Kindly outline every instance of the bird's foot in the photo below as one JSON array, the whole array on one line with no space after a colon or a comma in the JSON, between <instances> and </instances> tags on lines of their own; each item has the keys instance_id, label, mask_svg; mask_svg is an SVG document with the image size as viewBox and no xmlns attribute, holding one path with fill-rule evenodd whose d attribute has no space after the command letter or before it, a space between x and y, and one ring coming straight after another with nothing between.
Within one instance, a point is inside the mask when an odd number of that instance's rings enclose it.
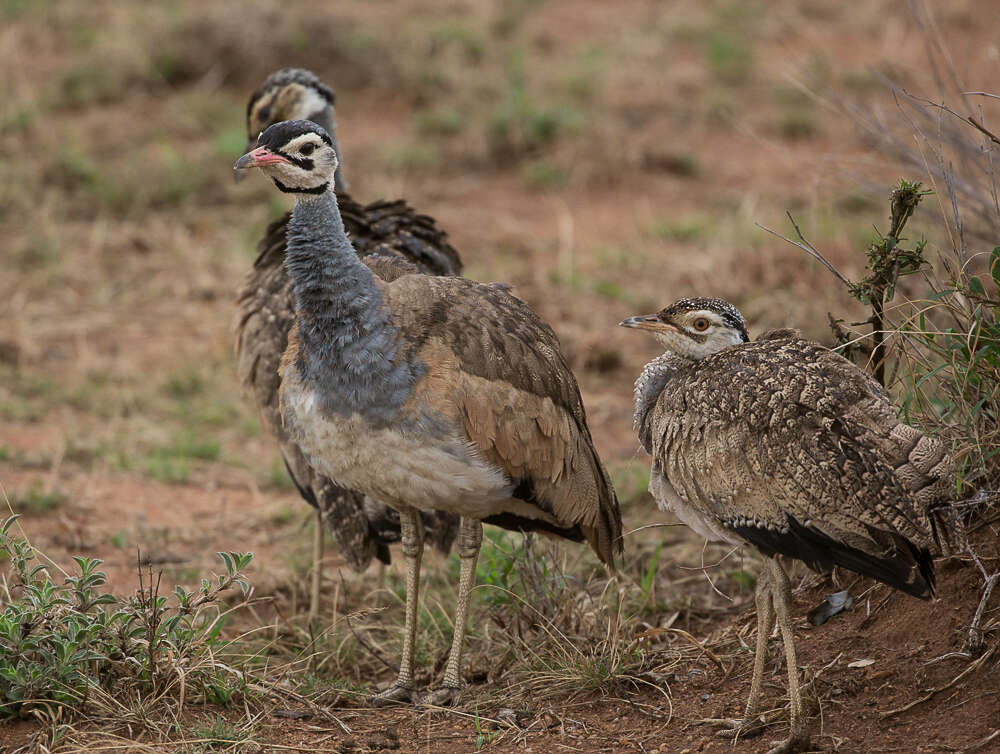
<instances>
[{"instance_id":1,"label":"bird's foot","mask_svg":"<svg viewBox=\"0 0 1000 754\"><path fill-rule=\"evenodd\" d=\"M777 745L770 749L766 754L796 754L800 752L808 751L810 746L810 735L804 728L790 733L789 737L783 741L777 743Z\"/></svg>"},{"instance_id":2,"label":"bird's foot","mask_svg":"<svg viewBox=\"0 0 1000 754\"><path fill-rule=\"evenodd\" d=\"M460 697L460 688L456 686L443 685L421 696L418 701L419 705L426 706L449 707L457 704Z\"/></svg>"},{"instance_id":3,"label":"bird's foot","mask_svg":"<svg viewBox=\"0 0 1000 754\"><path fill-rule=\"evenodd\" d=\"M765 726L763 718L759 715L748 718L740 719L723 719L712 721L722 729L717 734L718 737L727 738L731 738L736 740L753 738L759 736L764 730Z\"/></svg>"},{"instance_id":4,"label":"bird's foot","mask_svg":"<svg viewBox=\"0 0 1000 754\"><path fill-rule=\"evenodd\" d=\"M414 692L411 684L395 682L394 684L384 691L371 695L367 698L367 702L374 707L383 707L402 704L408 704L413 702Z\"/></svg>"}]
</instances>

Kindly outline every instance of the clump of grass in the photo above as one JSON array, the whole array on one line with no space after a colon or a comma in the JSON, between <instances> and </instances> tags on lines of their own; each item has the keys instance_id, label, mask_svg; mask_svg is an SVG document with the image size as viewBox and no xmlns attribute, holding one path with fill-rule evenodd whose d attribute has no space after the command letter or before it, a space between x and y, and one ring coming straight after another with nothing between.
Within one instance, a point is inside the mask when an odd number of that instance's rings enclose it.
<instances>
[{"instance_id":1,"label":"clump of grass","mask_svg":"<svg viewBox=\"0 0 1000 754\"><path fill-rule=\"evenodd\" d=\"M819 122L814 114L806 109L796 107L784 110L781 115L778 126L778 131L782 138L788 141L804 141L817 138L822 132Z\"/></svg>"},{"instance_id":2,"label":"clump of grass","mask_svg":"<svg viewBox=\"0 0 1000 754\"><path fill-rule=\"evenodd\" d=\"M507 85L502 102L492 112L489 123L489 137L494 151L505 155L533 153L562 135L580 133L585 123L583 112L568 103L542 104L533 97L528 90L523 55L516 50L509 56L507 64Z\"/></svg>"},{"instance_id":3,"label":"clump of grass","mask_svg":"<svg viewBox=\"0 0 1000 754\"><path fill-rule=\"evenodd\" d=\"M202 725L194 727L191 732L194 737L198 739L204 750L212 751L217 750L236 751L241 750L242 745L254 743L252 731L238 728L221 715L215 714Z\"/></svg>"},{"instance_id":4,"label":"clump of grass","mask_svg":"<svg viewBox=\"0 0 1000 754\"><path fill-rule=\"evenodd\" d=\"M55 510L61 507L66 501L66 496L58 490L45 491L40 483L36 481L24 491L13 496L10 502L14 509L26 515L41 515Z\"/></svg>"},{"instance_id":5,"label":"clump of grass","mask_svg":"<svg viewBox=\"0 0 1000 754\"><path fill-rule=\"evenodd\" d=\"M566 80L567 91L576 98L583 101L588 101L592 99L600 86L601 80L607 64L607 55L605 50L598 46L590 46L578 54L574 71Z\"/></svg>"},{"instance_id":6,"label":"clump of grass","mask_svg":"<svg viewBox=\"0 0 1000 754\"><path fill-rule=\"evenodd\" d=\"M702 239L707 231L706 223L696 219L675 219L659 218L643 226L643 232L647 237L667 241L676 241L682 243L690 243Z\"/></svg>"},{"instance_id":7,"label":"clump of grass","mask_svg":"<svg viewBox=\"0 0 1000 754\"><path fill-rule=\"evenodd\" d=\"M645 170L661 172L683 178L694 178L701 174L701 166L696 156L692 152L673 149L668 149L649 151L644 154L642 163Z\"/></svg>"},{"instance_id":8,"label":"clump of grass","mask_svg":"<svg viewBox=\"0 0 1000 754\"><path fill-rule=\"evenodd\" d=\"M425 170L439 163L439 157L437 149L431 144L414 144L392 148L386 151L385 164L389 169L403 172Z\"/></svg>"},{"instance_id":9,"label":"clump of grass","mask_svg":"<svg viewBox=\"0 0 1000 754\"><path fill-rule=\"evenodd\" d=\"M120 74L110 65L95 61L89 61L74 66L64 72L58 81L57 106L76 108L104 103L118 99L124 92L124 82Z\"/></svg>"},{"instance_id":10,"label":"clump of grass","mask_svg":"<svg viewBox=\"0 0 1000 754\"><path fill-rule=\"evenodd\" d=\"M154 479L170 483L184 483L190 480L191 460L213 461L218 460L221 454L221 445L216 439L202 437L188 429L177 434L168 444L153 446L145 463L145 472Z\"/></svg>"},{"instance_id":11,"label":"clump of grass","mask_svg":"<svg viewBox=\"0 0 1000 754\"><path fill-rule=\"evenodd\" d=\"M565 187L569 178L567 171L559 165L547 159L542 159L525 165L522 171L522 179L526 187L530 190L536 191L557 190Z\"/></svg>"},{"instance_id":12,"label":"clump of grass","mask_svg":"<svg viewBox=\"0 0 1000 754\"><path fill-rule=\"evenodd\" d=\"M708 33L705 43L705 58L708 69L718 78L728 83L742 83L748 78L753 61L752 51L738 31L725 28L715 28Z\"/></svg>"},{"instance_id":13,"label":"clump of grass","mask_svg":"<svg viewBox=\"0 0 1000 754\"><path fill-rule=\"evenodd\" d=\"M158 593L158 581L141 581L137 594L126 600L101 590L107 579L98 559L74 556L75 567L61 584L54 581L29 543L13 532L18 516L11 516L0 527L0 550L10 561L10 575L5 585L5 604L0 617L0 716L21 717L38 708L50 714L58 707L73 715L112 696L140 701L161 698L163 693L179 694L177 667L183 666L188 699L218 681L219 674L231 671L216 659L227 649L219 634L226 615L219 604L224 592L238 586L246 596L249 587L242 575L252 559L252 554L220 553L227 571L213 582L205 580L196 592L176 587L172 603Z\"/></svg>"},{"instance_id":14,"label":"clump of grass","mask_svg":"<svg viewBox=\"0 0 1000 754\"><path fill-rule=\"evenodd\" d=\"M437 26L431 33L431 42L437 46L454 46L460 49L467 62L476 63L481 61L484 55L486 45L482 34L466 25L454 20L448 20Z\"/></svg>"},{"instance_id":15,"label":"clump of grass","mask_svg":"<svg viewBox=\"0 0 1000 754\"><path fill-rule=\"evenodd\" d=\"M416 124L419 131L423 134L450 136L460 133L465 129L468 123L468 119L465 113L455 108L443 108L422 112L417 115Z\"/></svg>"}]
</instances>

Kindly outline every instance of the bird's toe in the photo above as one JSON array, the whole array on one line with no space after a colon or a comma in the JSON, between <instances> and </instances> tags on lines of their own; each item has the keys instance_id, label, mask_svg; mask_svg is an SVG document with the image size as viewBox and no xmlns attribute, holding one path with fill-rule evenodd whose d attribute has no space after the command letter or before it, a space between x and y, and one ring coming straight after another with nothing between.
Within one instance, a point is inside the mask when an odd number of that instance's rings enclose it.
<instances>
[{"instance_id":1,"label":"bird's toe","mask_svg":"<svg viewBox=\"0 0 1000 754\"><path fill-rule=\"evenodd\" d=\"M421 696L418 703L423 706L429 706L446 707L453 706L458 703L460 696L460 688L446 685L432 690Z\"/></svg>"},{"instance_id":2,"label":"bird's toe","mask_svg":"<svg viewBox=\"0 0 1000 754\"><path fill-rule=\"evenodd\" d=\"M716 735L722 738L729 738L737 740L753 738L760 735L763 731L765 726L764 720L760 716L756 716L748 719L720 719L713 722L721 728Z\"/></svg>"},{"instance_id":3,"label":"bird's toe","mask_svg":"<svg viewBox=\"0 0 1000 754\"><path fill-rule=\"evenodd\" d=\"M808 751L810 747L810 735L804 730L800 730L791 732L788 738L780 742L769 750L767 754L795 754Z\"/></svg>"},{"instance_id":4,"label":"bird's toe","mask_svg":"<svg viewBox=\"0 0 1000 754\"><path fill-rule=\"evenodd\" d=\"M369 696L367 700L368 704L374 707L383 707L402 704L408 704L413 702L414 693L411 685L395 683L384 691Z\"/></svg>"}]
</instances>

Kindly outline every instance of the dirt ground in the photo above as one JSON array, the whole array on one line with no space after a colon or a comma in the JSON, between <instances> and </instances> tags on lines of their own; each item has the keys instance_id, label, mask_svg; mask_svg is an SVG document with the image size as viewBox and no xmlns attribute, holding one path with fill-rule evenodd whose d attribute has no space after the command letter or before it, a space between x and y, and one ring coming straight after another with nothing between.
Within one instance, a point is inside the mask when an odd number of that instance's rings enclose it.
<instances>
[{"instance_id":1,"label":"dirt ground","mask_svg":"<svg viewBox=\"0 0 1000 754\"><path fill-rule=\"evenodd\" d=\"M0 488L33 544L57 565L77 554L103 558L112 591L129 595L137 586L136 551L172 584L191 584L218 569L217 551L254 551L250 580L266 605L238 621L301 629L307 599L311 518L235 381L230 330L234 292L252 261L260 231L287 206L263 179L233 185L230 168L245 142L245 100L268 72L290 64L310 68L337 90L338 136L352 193L358 200L404 197L447 230L472 279L508 281L555 329L580 380L592 432L622 499L626 530L625 590L633 589L653 562L653 606L620 622L628 641L642 636L643 667L655 667L687 639L655 628L682 627L720 660L696 652L641 681L525 696L510 713L497 692L489 627L504 620L486 597L477 606L466 674L469 698L456 710L372 710L346 702L318 711L290 702L255 720L237 751L518 751L757 752L784 733L788 715L779 639L773 638L764 693L775 722L761 737L732 745L701 720L739 716L748 689L753 642L752 592L740 581L757 563L702 544L683 527L641 529L663 521L645 491L649 467L631 429L632 383L656 344L615 326L623 317L650 312L686 294L725 296L744 310L752 333L788 325L829 344L828 311L853 322L865 316L824 268L755 224L789 233L786 209L845 276L858 277L873 227L886 225L888 190L902 178L927 180L920 170L874 148L842 106L847 101L904 131L908 124L883 84L886 76L935 102L952 77L967 91L995 91L1000 72L1000 9L990 0L945 3L689 0L574 0L341 2L323 5L265 0L214 3L10 0L0 11ZM833 588L829 580L793 568L799 667L808 683L816 750L851 752L1000 752L1000 691L994 631L980 660L959 656L983 581L966 560L940 562L938 596L927 604L846 575L857 604L822 627L809 627L804 614ZM400 624L399 567L353 575L327 546L324 610L365 610L377 636ZM110 720L86 722L71 748L132 750L129 728ZM940 243L946 201L935 198L910 222L913 233ZM36 746L40 725L22 720L0 726L0 751ZM391 677L369 659L361 670L340 659L333 675L367 687ZM1000 559L995 521L976 533L986 567ZM197 751L224 747L181 736L144 749ZM185 712L192 731L205 719L236 713L203 705ZM593 568L593 561L562 550L571 570ZM429 554L424 569L443 573L451 561ZM977 100L989 124L995 103Z\"/></svg>"}]
</instances>

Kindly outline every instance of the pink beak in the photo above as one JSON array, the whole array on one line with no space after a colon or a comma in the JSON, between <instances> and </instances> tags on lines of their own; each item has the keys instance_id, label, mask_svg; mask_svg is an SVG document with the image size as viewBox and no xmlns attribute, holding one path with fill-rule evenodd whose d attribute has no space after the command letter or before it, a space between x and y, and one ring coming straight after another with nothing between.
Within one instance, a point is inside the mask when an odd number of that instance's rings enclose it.
<instances>
[{"instance_id":1,"label":"pink beak","mask_svg":"<svg viewBox=\"0 0 1000 754\"><path fill-rule=\"evenodd\" d=\"M286 158L278 154L273 153L266 146L260 146L245 154L235 163L234 170L246 170L255 167L260 167L273 164L290 162Z\"/></svg>"}]
</instances>

